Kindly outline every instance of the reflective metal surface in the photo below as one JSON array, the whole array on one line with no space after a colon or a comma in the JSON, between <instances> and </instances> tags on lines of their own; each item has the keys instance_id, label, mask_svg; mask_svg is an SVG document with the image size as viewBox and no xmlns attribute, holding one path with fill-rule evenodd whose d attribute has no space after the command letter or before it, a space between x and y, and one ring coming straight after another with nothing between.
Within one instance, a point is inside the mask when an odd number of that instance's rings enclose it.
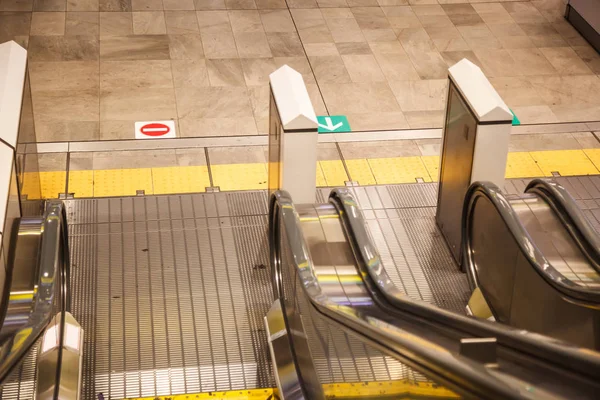
<instances>
[{"instance_id":1,"label":"reflective metal surface","mask_svg":"<svg viewBox=\"0 0 600 400\"><path fill-rule=\"evenodd\" d=\"M362 213L349 189L333 189L329 199L336 207L345 226L346 233L357 257L357 267L362 273L363 281L372 283L371 295L377 301L377 290L390 303L404 320L404 328L410 327L407 321L416 316L426 319L430 327L422 337L452 349L454 339L464 342L465 338L478 338L482 339L493 338L501 350L499 364L505 367L498 369L510 373L511 369L507 365L518 365L522 368L526 366L533 382L552 387L554 382L562 379L561 374L552 376L551 372L558 364L567 371L575 368L581 373L594 375L594 371L599 371L600 363L600 355L592 353L590 358L586 351L575 347L570 348L549 338L545 338L519 330L485 321L468 318L422 303L413 301L390 283L384 268L380 265L378 253L366 228ZM480 226L484 229L490 228L489 221L478 215L482 222ZM487 246L486 249L507 251L500 242L499 246ZM498 214L488 210L482 215L492 217Z\"/></svg>"},{"instance_id":2,"label":"reflective metal surface","mask_svg":"<svg viewBox=\"0 0 600 400\"><path fill-rule=\"evenodd\" d=\"M296 210L285 192L277 192L273 198L271 213L281 213L284 229L290 238L283 246L290 246L294 267L288 271L282 268L281 274L293 274L296 268L301 287L317 310L351 331L359 338L441 382L466 395L481 398L493 397L512 398L529 397L528 389L507 376L497 379L498 370L494 373L447 349L453 347L448 342L445 348L427 340L427 329L413 325L408 321L399 322L389 310L383 308L371 295L357 269L352 250L348 244L336 209L333 205L303 206ZM278 238L271 237L271 245L278 245ZM544 397L543 391L538 389L537 395ZM300 225L302 234L298 233Z\"/></svg>"},{"instance_id":3,"label":"reflective metal surface","mask_svg":"<svg viewBox=\"0 0 600 400\"><path fill-rule=\"evenodd\" d=\"M530 195L509 200L492 184L476 183L470 189L465 204L465 262L468 268L468 275L474 287L480 288L496 320L509 325L558 338L588 348L600 349L600 338L597 327L600 321L598 281L596 271L556 214L544 199Z\"/></svg>"},{"instance_id":4,"label":"reflective metal surface","mask_svg":"<svg viewBox=\"0 0 600 400\"><path fill-rule=\"evenodd\" d=\"M20 324L17 330L14 324L9 324L12 334L6 338L0 349L0 383L4 380L30 350L57 312L64 311L68 308L67 293L69 258L66 231L66 219L62 203L56 203L50 204L45 215L42 230L43 234L41 240L36 278L35 293L26 322L23 316L13 318Z\"/></svg>"}]
</instances>

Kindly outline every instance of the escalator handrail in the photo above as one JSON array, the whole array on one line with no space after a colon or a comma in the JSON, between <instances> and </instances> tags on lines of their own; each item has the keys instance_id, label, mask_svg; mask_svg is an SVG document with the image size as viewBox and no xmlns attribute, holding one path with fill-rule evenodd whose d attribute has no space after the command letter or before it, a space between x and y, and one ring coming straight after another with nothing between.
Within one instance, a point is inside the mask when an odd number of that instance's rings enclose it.
<instances>
[{"instance_id":1,"label":"escalator handrail","mask_svg":"<svg viewBox=\"0 0 600 400\"><path fill-rule=\"evenodd\" d=\"M69 253L66 247L66 215L62 202L50 203L44 217L38 262L39 272L35 297L28 322L18 330L0 346L0 384L4 383L6 379L16 368L42 335L55 314L54 303L55 297L58 293L63 315L67 308L66 282L58 276L68 270L69 260ZM58 262L62 251L62 264ZM65 329L61 326L61 335Z\"/></svg>"},{"instance_id":2,"label":"escalator handrail","mask_svg":"<svg viewBox=\"0 0 600 400\"><path fill-rule=\"evenodd\" d=\"M269 217L270 224L278 224L280 217L288 239L287 243L304 290L313 306L322 314L356 335L373 343L394 357L412 366L426 375L432 375L453 389L469 397L482 398L522 399L530 397L511 387L478 364L468 361L463 357L457 356L433 343L410 334L384 322L368 316L349 306L339 305L332 300L321 290L318 279L315 274L308 247L300 227L300 219L291 198L287 192L280 190L273 193L270 200ZM271 234L275 231L270 225L269 242L272 249L276 246L280 246L281 238ZM283 296L281 284L275 286L276 292ZM281 271L275 271L276 276L281 280ZM274 262L275 268L280 267L281 262Z\"/></svg>"},{"instance_id":3,"label":"escalator handrail","mask_svg":"<svg viewBox=\"0 0 600 400\"><path fill-rule=\"evenodd\" d=\"M600 274L600 237L569 192L561 185L556 182L539 178L531 181L525 189L525 193L533 193L539 196L549 205L559 218L579 247L581 251L585 254L595 270Z\"/></svg>"},{"instance_id":4,"label":"escalator handrail","mask_svg":"<svg viewBox=\"0 0 600 400\"><path fill-rule=\"evenodd\" d=\"M581 302L595 308L600 302L600 291L580 286L567 278L561 272L554 268L535 244L506 197L495 184L488 182L474 182L469 188L465 197L462 226L463 238L463 252L467 273L471 275L475 285L479 286L477 279L477 271L474 264L470 234L471 216L478 197L485 197L495 208L511 233L521 251L535 271L549 284L562 294L581 304Z\"/></svg>"},{"instance_id":5,"label":"escalator handrail","mask_svg":"<svg viewBox=\"0 0 600 400\"><path fill-rule=\"evenodd\" d=\"M522 354L526 354L540 360L563 366L579 374L597 377L600 373L600 357L597 353L588 351L552 338L484 320L472 318L439 308L427 303L411 299L395 286L387 274L371 235L367 228L363 215L351 192L347 189L333 189L330 196L330 200L339 210L342 221L346 226L346 231L355 251L363 260L357 260L362 273L368 275L386 299L396 308L416 316L421 317L455 331L459 331L469 337L496 337L498 344L514 350Z\"/></svg>"}]
</instances>

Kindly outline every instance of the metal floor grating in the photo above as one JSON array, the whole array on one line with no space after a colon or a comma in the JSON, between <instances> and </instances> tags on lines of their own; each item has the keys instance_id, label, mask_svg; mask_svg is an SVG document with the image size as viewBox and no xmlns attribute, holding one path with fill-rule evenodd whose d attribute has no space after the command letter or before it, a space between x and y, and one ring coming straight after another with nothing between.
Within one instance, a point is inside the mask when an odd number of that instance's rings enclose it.
<instances>
[{"instance_id":1,"label":"metal floor grating","mask_svg":"<svg viewBox=\"0 0 600 400\"><path fill-rule=\"evenodd\" d=\"M271 304L267 241L267 197L264 191L78 200L67 200L72 260L73 313L85 330L83 399L116 398L274 386L263 323L263 318ZM413 297L462 313L468 296L466 279L457 269L434 220L437 184L406 184L353 188L364 213L387 270L395 283ZM600 176L557 178L575 198L596 229L600 229ZM371 363L379 356L370 354L351 367L360 372L348 375L341 366L351 360L338 360L340 367L329 376L329 381L381 379L396 376L419 377L387 360L381 359L383 370ZM34 357L30 356L1 392L1 399L31 399L35 390ZM358 356L366 351L357 347L351 337L330 335L323 355L314 361L333 371L330 361L339 346L352 348ZM504 190L510 194L521 194L529 180L509 180ZM319 189L318 201L326 201L330 189Z\"/></svg>"}]
</instances>

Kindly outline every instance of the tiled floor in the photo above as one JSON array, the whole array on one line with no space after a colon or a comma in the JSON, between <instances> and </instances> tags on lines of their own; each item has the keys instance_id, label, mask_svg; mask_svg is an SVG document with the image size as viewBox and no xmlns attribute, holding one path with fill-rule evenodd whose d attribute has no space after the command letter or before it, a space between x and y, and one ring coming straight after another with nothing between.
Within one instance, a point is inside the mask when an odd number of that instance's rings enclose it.
<instances>
[{"instance_id":1,"label":"tiled floor","mask_svg":"<svg viewBox=\"0 0 600 400\"><path fill-rule=\"evenodd\" d=\"M317 114L346 114L354 131L441 127L448 66L466 57L480 66L523 124L600 120L600 57L562 17L563 0L538 0L522 2L466 2L459 0L173 0L0 0L0 42L13 39L28 47L35 123L38 141L71 141L133 138L133 120L176 119L181 137L265 134L268 128L268 74L285 63L302 72Z\"/></svg>"}]
</instances>

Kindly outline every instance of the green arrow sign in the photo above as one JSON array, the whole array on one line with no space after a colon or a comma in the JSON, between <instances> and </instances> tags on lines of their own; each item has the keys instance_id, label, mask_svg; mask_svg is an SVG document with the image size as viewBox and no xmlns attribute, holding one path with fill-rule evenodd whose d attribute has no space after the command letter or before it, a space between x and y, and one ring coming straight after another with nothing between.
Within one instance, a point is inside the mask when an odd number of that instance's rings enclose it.
<instances>
[{"instance_id":1,"label":"green arrow sign","mask_svg":"<svg viewBox=\"0 0 600 400\"><path fill-rule=\"evenodd\" d=\"M512 124L513 126L522 124L520 122L520 121L512 109L510 109L511 112L513 116Z\"/></svg>"},{"instance_id":2,"label":"green arrow sign","mask_svg":"<svg viewBox=\"0 0 600 400\"><path fill-rule=\"evenodd\" d=\"M350 132L351 130L349 123L346 117L347 116L339 115L337 116L317 116L318 124L318 132L321 133L347 132Z\"/></svg>"}]
</instances>

